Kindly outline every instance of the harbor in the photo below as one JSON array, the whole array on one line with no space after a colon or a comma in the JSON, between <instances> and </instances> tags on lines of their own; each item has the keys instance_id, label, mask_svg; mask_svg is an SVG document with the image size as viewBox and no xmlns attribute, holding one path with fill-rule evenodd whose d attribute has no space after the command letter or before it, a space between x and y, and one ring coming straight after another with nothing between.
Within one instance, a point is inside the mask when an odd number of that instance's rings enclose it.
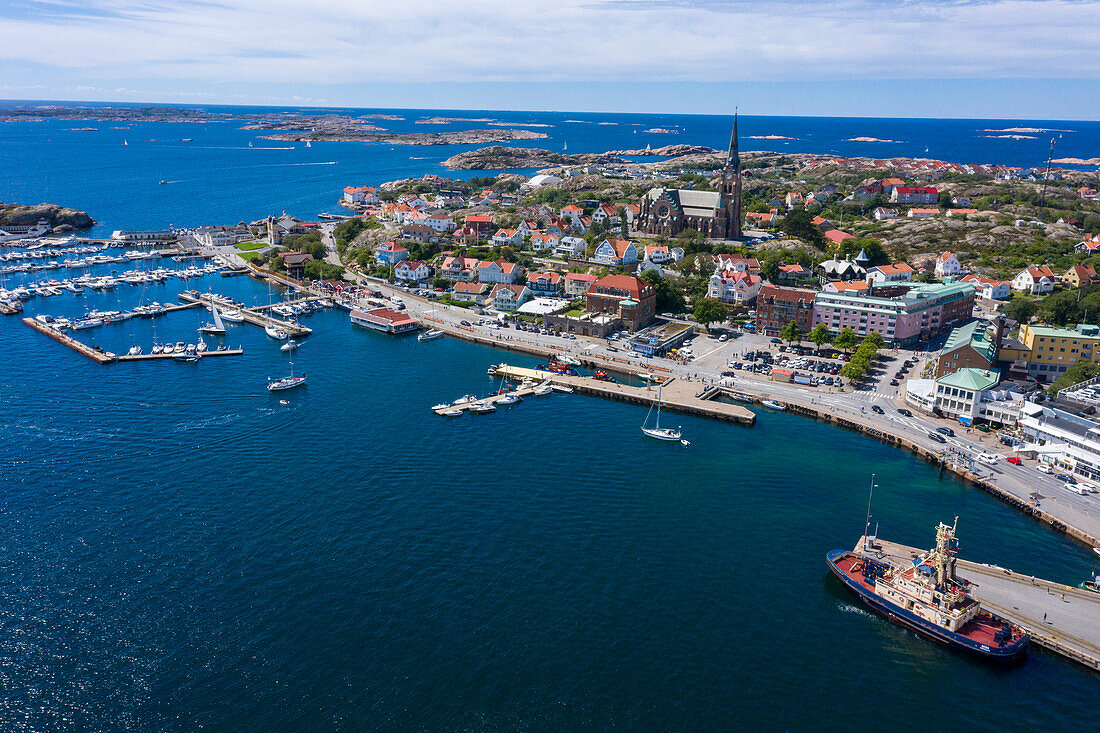
<instances>
[{"instance_id":1,"label":"harbor","mask_svg":"<svg viewBox=\"0 0 1100 733\"><path fill-rule=\"evenodd\" d=\"M264 308L247 307L236 305L237 310L241 317L243 322L264 329L270 326L283 330L293 339L305 337L312 333L312 329L302 326L299 322L273 318L265 313ZM214 303L223 303L230 302L223 296L217 296L213 294L203 294L197 291L189 291L180 294L179 298L187 303L200 304L208 308Z\"/></svg>"},{"instance_id":2,"label":"harbor","mask_svg":"<svg viewBox=\"0 0 1100 733\"><path fill-rule=\"evenodd\" d=\"M1100 671L1100 593L1057 583L997 566L960 559L956 560L958 573L971 582L970 594L986 608L1022 627L1030 633L1033 641L1054 653L1065 657L1096 671ZM897 565L907 565L926 551L873 537L869 546L865 535L855 544L854 553L874 559L885 560Z\"/></svg>"},{"instance_id":3,"label":"harbor","mask_svg":"<svg viewBox=\"0 0 1100 733\"><path fill-rule=\"evenodd\" d=\"M28 317L22 319L24 324L97 363L103 365L119 362L130 362L160 360L197 360L209 357L239 356L244 354L243 348L234 349L222 347L200 351L165 353L117 354L92 347L57 329L53 328L34 319Z\"/></svg>"}]
</instances>

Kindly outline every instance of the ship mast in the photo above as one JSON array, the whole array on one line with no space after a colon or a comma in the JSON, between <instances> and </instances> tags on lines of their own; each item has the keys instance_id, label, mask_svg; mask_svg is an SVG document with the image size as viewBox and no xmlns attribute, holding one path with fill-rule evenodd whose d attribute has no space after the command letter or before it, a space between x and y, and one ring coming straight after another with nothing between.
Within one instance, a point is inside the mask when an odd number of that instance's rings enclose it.
<instances>
[{"instance_id":1,"label":"ship mast","mask_svg":"<svg viewBox=\"0 0 1100 733\"><path fill-rule=\"evenodd\" d=\"M869 534L871 504L873 495L873 490L877 485L875 482L875 474L871 474L871 478L867 509L866 516L865 527L863 535L864 539L864 550L868 551L873 549L873 543Z\"/></svg>"}]
</instances>

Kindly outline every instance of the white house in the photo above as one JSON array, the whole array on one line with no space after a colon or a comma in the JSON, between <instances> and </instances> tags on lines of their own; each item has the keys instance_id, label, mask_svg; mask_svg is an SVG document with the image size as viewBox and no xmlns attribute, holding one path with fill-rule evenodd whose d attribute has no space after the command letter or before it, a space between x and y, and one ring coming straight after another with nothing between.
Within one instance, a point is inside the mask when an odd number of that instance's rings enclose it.
<instances>
[{"instance_id":1,"label":"white house","mask_svg":"<svg viewBox=\"0 0 1100 733\"><path fill-rule=\"evenodd\" d=\"M518 264L501 260L483 261L477 265L477 278L480 283L514 283L524 271Z\"/></svg>"},{"instance_id":2,"label":"white house","mask_svg":"<svg viewBox=\"0 0 1100 733\"><path fill-rule=\"evenodd\" d=\"M1059 280L1048 266L1026 268L1016 275L1011 284L1013 290L1041 295L1048 294L1054 290L1054 284Z\"/></svg>"},{"instance_id":3,"label":"white house","mask_svg":"<svg viewBox=\"0 0 1100 733\"><path fill-rule=\"evenodd\" d=\"M622 266L637 263L637 251L633 243L627 240L615 239L605 239L596 249L592 258L595 262L611 266Z\"/></svg>"},{"instance_id":4,"label":"white house","mask_svg":"<svg viewBox=\"0 0 1100 733\"><path fill-rule=\"evenodd\" d=\"M476 279L479 260L475 258L462 256L456 257L450 256L445 258L440 273L443 278L455 282L468 282Z\"/></svg>"},{"instance_id":5,"label":"white house","mask_svg":"<svg viewBox=\"0 0 1100 733\"><path fill-rule=\"evenodd\" d=\"M870 268L867 272L866 281L874 285L889 282L910 282L915 269L906 263L900 263L878 266Z\"/></svg>"},{"instance_id":6,"label":"white house","mask_svg":"<svg viewBox=\"0 0 1100 733\"><path fill-rule=\"evenodd\" d=\"M441 233L452 231L455 225L452 218L448 215L442 212L434 212L427 215L420 223L424 224Z\"/></svg>"},{"instance_id":7,"label":"white house","mask_svg":"<svg viewBox=\"0 0 1100 733\"><path fill-rule=\"evenodd\" d=\"M584 258L587 250L587 243L583 238L570 236L562 236L553 251L559 256L569 258Z\"/></svg>"},{"instance_id":8,"label":"white house","mask_svg":"<svg viewBox=\"0 0 1100 733\"><path fill-rule=\"evenodd\" d=\"M761 288L762 279L759 275L731 270L717 269L710 279L708 286L708 296L732 304L750 304L755 300Z\"/></svg>"},{"instance_id":9,"label":"white house","mask_svg":"<svg viewBox=\"0 0 1100 733\"><path fill-rule=\"evenodd\" d=\"M488 284L482 283L461 281L454 284L451 291L451 298L456 301L473 302L479 305L484 305L488 300L490 289Z\"/></svg>"},{"instance_id":10,"label":"white house","mask_svg":"<svg viewBox=\"0 0 1100 733\"><path fill-rule=\"evenodd\" d=\"M570 272L565 274L565 295L572 297L582 296L586 294L591 286L598 280L598 276L586 273L574 273Z\"/></svg>"},{"instance_id":11,"label":"white house","mask_svg":"<svg viewBox=\"0 0 1100 733\"><path fill-rule=\"evenodd\" d=\"M412 261L404 260L395 265L394 272L395 279L400 280L414 282L422 282L428 280L431 275L431 269L424 261Z\"/></svg>"},{"instance_id":12,"label":"white house","mask_svg":"<svg viewBox=\"0 0 1100 733\"><path fill-rule=\"evenodd\" d=\"M947 251L938 256L935 264L934 273L936 277L941 279L950 276L957 276L963 273L963 269L960 262L955 254L949 251Z\"/></svg>"},{"instance_id":13,"label":"white house","mask_svg":"<svg viewBox=\"0 0 1100 733\"><path fill-rule=\"evenodd\" d=\"M976 294L980 297L988 299L1005 299L1010 296L1011 284L1009 281L1002 281L983 277L976 275L969 275L963 278L963 282L967 282L973 284L976 288Z\"/></svg>"},{"instance_id":14,"label":"white house","mask_svg":"<svg viewBox=\"0 0 1100 733\"><path fill-rule=\"evenodd\" d=\"M499 311L512 312L532 297L531 291L526 285L508 284L501 283L496 285L493 289L489 299L493 308Z\"/></svg>"},{"instance_id":15,"label":"white house","mask_svg":"<svg viewBox=\"0 0 1100 733\"><path fill-rule=\"evenodd\" d=\"M567 219L575 223L576 223L583 214L583 209L577 205L571 204L562 208L559 213L562 219Z\"/></svg>"},{"instance_id":16,"label":"white house","mask_svg":"<svg viewBox=\"0 0 1100 733\"><path fill-rule=\"evenodd\" d=\"M350 186L344 188L343 199L347 203L364 205L369 204L377 204L380 200L376 188L371 186L366 186L356 187Z\"/></svg>"},{"instance_id":17,"label":"white house","mask_svg":"<svg viewBox=\"0 0 1100 733\"><path fill-rule=\"evenodd\" d=\"M530 235L532 248L537 252L548 250L554 250L558 247L560 240L557 236L547 233L537 232Z\"/></svg>"},{"instance_id":18,"label":"white house","mask_svg":"<svg viewBox=\"0 0 1100 733\"><path fill-rule=\"evenodd\" d=\"M619 221L618 213L615 207L609 204L601 204L594 209L591 219L595 222L601 222L606 221L612 224L617 224Z\"/></svg>"},{"instance_id":19,"label":"white house","mask_svg":"<svg viewBox=\"0 0 1100 733\"><path fill-rule=\"evenodd\" d=\"M898 211L894 209L882 207L876 207L872 213L875 220L879 221L893 219L898 217Z\"/></svg>"},{"instance_id":20,"label":"white house","mask_svg":"<svg viewBox=\"0 0 1100 733\"><path fill-rule=\"evenodd\" d=\"M522 244L523 240L523 234L517 229L505 229L503 228L498 230L491 240L494 245L503 247L504 246L516 247Z\"/></svg>"}]
</instances>

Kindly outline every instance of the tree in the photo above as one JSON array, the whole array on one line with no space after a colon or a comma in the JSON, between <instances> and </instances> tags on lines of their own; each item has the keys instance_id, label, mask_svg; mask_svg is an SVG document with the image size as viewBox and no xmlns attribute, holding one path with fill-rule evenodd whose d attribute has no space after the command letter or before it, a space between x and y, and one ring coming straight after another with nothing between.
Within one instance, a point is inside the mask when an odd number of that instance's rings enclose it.
<instances>
[{"instance_id":1,"label":"tree","mask_svg":"<svg viewBox=\"0 0 1100 733\"><path fill-rule=\"evenodd\" d=\"M765 279L773 283L777 282L780 271L780 253L774 250L767 250L759 256L760 275Z\"/></svg>"},{"instance_id":2,"label":"tree","mask_svg":"<svg viewBox=\"0 0 1100 733\"><path fill-rule=\"evenodd\" d=\"M791 321L780 330L779 337L791 344L800 340L801 334L801 330L797 323L793 321Z\"/></svg>"},{"instance_id":3,"label":"tree","mask_svg":"<svg viewBox=\"0 0 1100 733\"><path fill-rule=\"evenodd\" d=\"M1009 302L1002 307L1002 312L1007 317L1022 324L1028 324L1035 313L1037 309L1036 303L1027 297L1016 295Z\"/></svg>"},{"instance_id":4,"label":"tree","mask_svg":"<svg viewBox=\"0 0 1100 733\"><path fill-rule=\"evenodd\" d=\"M811 331L808 336L808 340L815 344L819 351L822 344L829 343L832 339L831 335L827 326L822 323L818 323Z\"/></svg>"},{"instance_id":5,"label":"tree","mask_svg":"<svg viewBox=\"0 0 1100 733\"><path fill-rule=\"evenodd\" d=\"M877 332L870 332L864 339L861 345L861 347L865 346L876 351L885 347L885 341L882 335Z\"/></svg>"},{"instance_id":6,"label":"tree","mask_svg":"<svg viewBox=\"0 0 1100 733\"><path fill-rule=\"evenodd\" d=\"M683 296L671 281L665 278L655 270L649 270L641 275L641 279L653 285L655 292L657 310L662 312L666 311L677 312L682 310L684 306L684 300Z\"/></svg>"},{"instance_id":7,"label":"tree","mask_svg":"<svg viewBox=\"0 0 1100 733\"><path fill-rule=\"evenodd\" d=\"M626 210L625 206L619 205L616 210L619 218L620 226L621 238L626 239L629 237L629 225L627 219Z\"/></svg>"},{"instance_id":8,"label":"tree","mask_svg":"<svg viewBox=\"0 0 1100 733\"><path fill-rule=\"evenodd\" d=\"M1054 382L1049 386L1048 391L1052 396L1061 390L1091 378L1100 374L1100 364L1089 362L1082 362L1070 368Z\"/></svg>"},{"instance_id":9,"label":"tree","mask_svg":"<svg viewBox=\"0 0 1100 733\"><path fill-rule=\"evenodd\" d=\"M802 208L795 208L780 221L780 228L789 235L802 240L820 249L825 249L825 238L820 228L812 222L813 217Z\"/></svg>"},{"instance_id":10,"label":"tree","mask_svg":"<svg viewBox=\"0 0 1100 733\"><path fill-rule=\"evenodd\" d=\"M695 320L706 328L712 323L725 321L728 316L728 310L725 304L714 298L700 298L694 305L693 313Z\"/></svg>"},{"instance_id":11,"label":"tree","mask_svg":"<svg viewBox=\"0 0 1100 733\"><path fill-rule=\"evenodd\" d=\"M837 348L846 352L852 349L856 343L855 333L849 328L843 328L834 340L833 345Z\"/></svg>"}]
</instances>

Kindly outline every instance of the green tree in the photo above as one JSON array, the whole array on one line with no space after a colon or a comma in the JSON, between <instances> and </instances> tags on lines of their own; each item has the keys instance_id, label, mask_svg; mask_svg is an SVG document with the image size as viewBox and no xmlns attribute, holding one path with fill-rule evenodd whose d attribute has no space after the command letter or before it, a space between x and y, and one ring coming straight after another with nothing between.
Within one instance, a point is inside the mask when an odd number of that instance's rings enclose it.
<instances>
[{"instance_id":1,"label":"green tree","mask_svg":"<svg viewBox=\"0 0 1100 733\"><path fill-rule=\"evenodd\" d=\"M1050 386L1048 389L1049 394L1054 395L1058 392L1073 385L1091 378L1100 374L1100 364L1089 362L1082 362L1070 368L1054 382Z\"/></svg>"},{"instance_id":2,"label":"green tree","mask_svg":"<svg viewBox=\"0 0 1100 733\"><path fill-rule=\"evenodd\" d=\"M682 294L671 281L665 278L655 270L649 270L641 275L641 279L653 285L656 298L656 307L658 311L680 312L684 306L684 298Z\"/></svg>"},{"instance_id":3,"label":"green tree","mask_svg":"<svg viewBox=\"0 0 1100 733\"><path fill-rule=\"evenodd\" d=\"M1035 302L1029 298L1019 295L1015 295L1009 302L1002 307L1001 311L1009 318L1022 324L1028 324L1032 317L1036 313L1037 307Z\"/></svg>"},{"instance_id":4,"label":"green tree","mask_svg":"<svg viewBox=\"0 0 1100 733\"><path fill-rule=\"evenodd\" d=\"M837 348L846 352L851 350L856 344L856 340L855 333L849 328L843 328L834 340L833 345Z\"/></svg>"},{"instance_id":5,"label":"green tree","mask_svg":"<svg viewBox=\"0 0 1100 733\"><path fill-rule=\"evenodd\" d=\"M829 343L832 339L831 335L827 326L822 323L818 323L811 331L808 336L808 340L815 344L818 350L824 344Z\"/></svg>"},{"instance_id":6,"label":"green tree","mask_svg":"<svg viewBox=\"0 0 1100 733\"><path fill-rule=\"evenodd\" d=\"M824 249L826 240L820 228L812 222L813 217L804 209L800 207L792 210L780 221L780 227L787 235L795 237L820 249Z\"/></svg>"},{"instance_id":7,"label":"green tree","mask_svg":"<svg viewBox=\"0 0 1100 733\"><path fill-rule=\"evenodd\" d=\"M780 330L779 337L790 344L801 340L801 329L796 322L791 321Z\"/></svg>"},{"instance_id":8,"label":"green tree","mask_svg":"<svg viewBox=\"0 0 1100 733\"><path fill-rule=\"evenodd\" d=\"M625 239L629 238L629 225L627 219L625 207L620 205L616 210L619 218L621 230L621 238Z\"/></svg>"},{"instance_id":9,"label":"green tree","mask_svg":"<svg viewBox=\"0 0 1100 733\"><path fill-rule=\"evenodd\" d=\"M765 279L773 283L777 282L780 271L780 259L781 255L776 250L767 250L758 257L760 268L760 275Z\"/></svg>"},{"instance_id":10,"label":"green tree","mask_svg":"<svg viewBox=\"0 0 1100 733\"><path fill-rule=\"evenodd\" d=\"M721 322L726 320L728 316L728 310L725 304L718 300L713 298L699 298L694 305L693 313L695 320L708 329L711 323Z\"/></svg>"}]
</instances>

